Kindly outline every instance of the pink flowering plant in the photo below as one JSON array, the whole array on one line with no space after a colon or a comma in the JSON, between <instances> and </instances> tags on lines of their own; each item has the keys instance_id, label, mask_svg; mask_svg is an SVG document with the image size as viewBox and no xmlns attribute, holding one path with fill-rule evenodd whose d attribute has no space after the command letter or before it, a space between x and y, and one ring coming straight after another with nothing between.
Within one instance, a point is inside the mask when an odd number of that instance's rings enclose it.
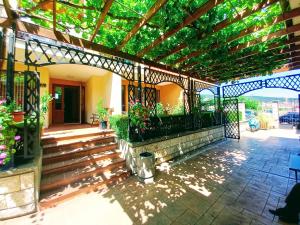
<instances>
[{"instance_id":1,"label":"pink flowering plant","mask_svg":"<svg viewBox=\"0 0 300 225\"><path fill-rule=\"evenodd\" d=\"M8 163L11 159L16 150L14 148L15 142L20 140L21 138L22 137L16 135L17 130L14 125L16 124L14 123L12 115L11 108L8 104L7 105L5 100L0 100L0 166L2 166Z\"/></svg>"},{"instance_id":2,"label":"pink flowering plant","mask_svg":"<svg viewBox=\"0 0 300 225\"><path fill-rule=\"evenodd\" d=\"M137 127L141 131L143 132L146 127L146 122L149 118L149 110L147 107L143 106L141 102L138 101L140 100L138 100L130 102L130 107L129 112L128 114L130 119L131 125Z\"/></svg>"}]
</instances>

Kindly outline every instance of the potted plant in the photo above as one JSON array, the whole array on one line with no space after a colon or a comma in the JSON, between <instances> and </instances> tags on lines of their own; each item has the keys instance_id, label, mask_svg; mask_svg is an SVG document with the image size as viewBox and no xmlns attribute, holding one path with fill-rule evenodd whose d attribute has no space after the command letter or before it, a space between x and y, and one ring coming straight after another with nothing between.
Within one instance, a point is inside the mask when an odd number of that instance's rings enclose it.
<instances>
[{"instance_id":1,"label":"potted plant","mask_svg":"<svg viewBox=\"0 0 300 225\"><path fill-rule=\"evenodd\" d=\"M41 128L43 127L46 117L47 114L49 109L49 104L53 99L52 95L48 94L50 93L46 93L41 97L40 114L40 122ZM42 133L41 131L40 133Z\"/></svg>"},{"instance_id":2,"label":"potted plant","mask_svg":"<svg viewBox=\"0 0 300 225\"><path fill-rule=\"evenodd\" d=\"M99 125L100 129L107 129L107 121L108 113L107 109L103 107L103 100L101 99L99 99L97 106L97 113L99 117Z\"/></svg>"},{"instance_id":3,"label":"potted plant","mask_svg":"<svg viewBox=\"0 0 300 225\"><path fill-rule=\"evenodd\" d=\"M13 155L16 151L14 147L16 142L20 140L21 138L20 136L16 135L17 131L13 117L11 113L11 109L15 106L7 105L5 100L1 100L0 103L0 166L2 170L7 169L13 166Z\"/></svg>"},{"instance_id":4,"label":"potted plant","mask_svg":"<svg viewBox=\"0 0 300 225\"><path fill-rule=\"evenodd\" d=\"M25 121L24 120L25 111L24 113L23 111L21 102L16 103L16 101L12 101L9 105L8 108L9 106L9 111L11 111L13 118L14 121L18 123L19 122Z\"/></svg>"}]
</instances>

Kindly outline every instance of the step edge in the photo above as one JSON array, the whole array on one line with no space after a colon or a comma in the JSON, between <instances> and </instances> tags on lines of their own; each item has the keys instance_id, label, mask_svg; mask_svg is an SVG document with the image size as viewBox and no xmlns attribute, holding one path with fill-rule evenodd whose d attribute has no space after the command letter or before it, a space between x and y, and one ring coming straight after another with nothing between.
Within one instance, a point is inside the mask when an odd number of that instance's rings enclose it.
<instances>
[{"instance_id":1,"label":"step edge","mask_svg":"<svg viewBox=\"0 0 300 225\"><path fill-rule=\"evenodd\" d=\"M73 180L70 182L65 182L68 184L64 184L58 185L62 180L66 180L64 179L58 179L48 183L44 183L43 184L43 180L41 180L40 189L41 192L46 191L52 190L60 186L63 186L74 183L88 177L90 177L94 175L99 175L108 170L118 168L116 167L121 167L127 170L126 166L126 162L123 158L122 160L110 164L104 167L98 168L97 169L86 172L81 173L78 175L73 177ZM50 188L46 188L46 190L43 190L43 186L47 185L50 183ZM78 178L79 175L83 175L84 173L86 177ZM51 187L52 186L54 187Z\"/></svg>"}]
</instances>

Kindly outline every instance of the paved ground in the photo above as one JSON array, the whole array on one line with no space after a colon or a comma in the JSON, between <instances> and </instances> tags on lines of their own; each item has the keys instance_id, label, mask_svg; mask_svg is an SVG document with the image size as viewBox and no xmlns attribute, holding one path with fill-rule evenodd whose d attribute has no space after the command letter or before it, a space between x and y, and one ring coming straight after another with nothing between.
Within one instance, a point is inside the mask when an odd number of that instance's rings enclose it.
<instances>
[{"instance_id":1,"label":"paved ground","mask_svg":"<svg viewBox=\"0 0 300 225\"><path fill-rule=\"evenodd\" d=\"M48 224L53 225L94 225L120 225L135 224L178 225L193 224L204 225L267 224L282 224L268 212L268 209L284 205L285 197L295 182L293 173L289 179L288 163L290 155L300 152L299 136L295 130L275 130L271 131L260 131L253 133L245 132L240 142L234 141L228 141L212 146L197 156L183 162L176 163L170 167L166 164L160 167L160 171L154 184L144 186L138 182L134 176L122 183L101 193L91 193L79 196L61 204L57 207L45 210L36 214L2 222L6 225Z\"/></svg>"}]
</instances>

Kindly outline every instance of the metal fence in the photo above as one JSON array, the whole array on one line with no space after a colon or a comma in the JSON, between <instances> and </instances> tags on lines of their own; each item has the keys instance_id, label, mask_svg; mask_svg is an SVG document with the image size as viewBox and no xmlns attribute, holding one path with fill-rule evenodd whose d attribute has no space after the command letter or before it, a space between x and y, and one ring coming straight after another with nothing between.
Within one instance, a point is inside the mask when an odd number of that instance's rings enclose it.
<instances>
[{"instance_id":1,"label":"metal fence","mask_svg":"<svg viewBox=\"0 0 300 225\"><path fill-rule=\"evenodd\" d=\"M135 127L130 127L130 141L135 142L147 140L157 138L165 138L168 136L182 134L183 132L196 130L200 129L214 126L222 124L221 113L217 112L200 112L202 113L183 115L176 115L162 116L160 117L156 116L150 117L146 122L145 120L146 125L145 129L140 130Z\"/></svg>"}]
</instances>

